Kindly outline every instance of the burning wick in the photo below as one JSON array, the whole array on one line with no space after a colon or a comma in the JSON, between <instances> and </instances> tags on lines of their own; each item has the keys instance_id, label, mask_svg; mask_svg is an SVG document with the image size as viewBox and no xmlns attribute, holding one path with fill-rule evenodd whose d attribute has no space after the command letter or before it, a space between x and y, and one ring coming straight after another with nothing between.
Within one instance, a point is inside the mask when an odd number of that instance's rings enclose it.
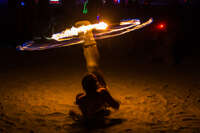
<instances>
[{"instance_id":1,"label":"burning wick","mask_svg":"<svg viewBox=\"0 0 200 133\"><path fill-rule=\"evenodd\" d=\"M90 45L90 43L88 44L87 41L94 40L92 41L99 40L119 36L136 30L141 29L153 23L153 19L151 17L148 21L141 23L139 19L124 19L120 21L120 23L113 24L109 25L104 22L100 22L96 24L84 23L79 24L81 25L76 25L76 27L72 27L70 30L69 28L59 33L54 34L49 38L50 37L46 37L43 39L38 39L26 42L21 45L17 46L17 50L22 50L31 51L38 50L42 50L60 47L70 46L78 44L80 44ZM89 37L80 36L82 33L82 35L86 34L90 34L92 33L93 38ZM166 29L166 24L164 23L163 28ZM95 32L91 30L96 29Z\"/></svg>"},{"instance_id":2,"label":"burning wick","mask_svg":"<svg viewBox=\"0 0 200 133\"><path fill-rule=\"evenodd\" d=\"M67 29L64 31L60 33L54 34L53 34L51 38L57 40L57 41L61 41L63 40L59 40L62 38L76 36L78 36L79 33L83 32L85 33L90 30L94 29L99 30L105 30L108 26L106 23L102 22L101 22L97 24L92 24L91 26L91 24L86 26L84 25L77 28L73 27L71 29Z\"/></svg>"}]
</instances>

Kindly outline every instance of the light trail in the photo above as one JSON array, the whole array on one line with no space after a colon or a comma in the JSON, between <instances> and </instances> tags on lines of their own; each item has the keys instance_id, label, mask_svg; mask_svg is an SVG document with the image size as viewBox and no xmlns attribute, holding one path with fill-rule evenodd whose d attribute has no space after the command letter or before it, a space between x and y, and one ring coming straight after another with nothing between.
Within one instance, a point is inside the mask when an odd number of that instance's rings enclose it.
<instances>
[{"instance_id":1,"label":"light trail","mask_svg":"<svg viewBox=\"0 0 200 133\"><path fill-rule=\"evenodd\" d=\"M121 31L122 32L109 35L104 35L102 34L101 36L97 37L94 38L98 40L101 39L109 38L122 35L135 30L140 29L152 23L153 21L153 19L151 19L146 22L136 26L135 27L133 26L132 25L127 28L121 28L123 29L121 30L119 30L119 29L115 31L116 30L112 30L112 31L108 33L111 33ZM123 32L122 30L124 30Z\"/></svg>"},{"instance_id":2,"label":"light trail","mask_svg":"<svg viewBox=\"0 0 200 133\"><path fill-rule=\"evenodd\" d=\"M153 21L153 19L152 18L147 21L143 23L141 23L139 19L124 20L119 23L121 24L115 25L109 25L103 22L97 23L99 24L94 24L83 26L77 27L79 28L72 27L71 29L67 29L60 33L54 34L53 33L52 37L45 39L36 40L25 42L24 44L17 46L17 49L22 51L24 50L29 51L42 50L60 47L70 46L84 43L84 40L81 40L78 35L82 32L85 33L90 30L93 30L93 35L95 40L99 40L103 39L110 38L126 34L127 33L143 28L146 26L150 25Z\"/></svg>"},{"instance_id":3,"label":"light trail","mask_svg":"<svg viewBox=\"0 0 200 133\"><path fill-rule=\"evenodd\" d=\"M109 26L105 23L103 22L99 22L101 23L89 25L85 26L86 25L77 28L73 27L71 29L67 29L64 31L60 33L54 34L53 34L51 38L56 40L59 41L63 41L62 38L72 37L74 36L78 36L79 33L84 32L84 33L88 31L93 29L100 30L104 30Z\"/></svg>"}]
</instances>

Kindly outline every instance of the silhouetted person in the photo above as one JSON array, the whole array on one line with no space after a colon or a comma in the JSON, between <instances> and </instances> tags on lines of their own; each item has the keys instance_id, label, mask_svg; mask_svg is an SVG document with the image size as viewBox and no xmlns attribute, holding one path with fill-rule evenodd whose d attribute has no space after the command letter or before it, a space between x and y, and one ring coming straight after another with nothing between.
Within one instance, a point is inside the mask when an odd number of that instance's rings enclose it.
<instances>
[{"instance_id":1,"label":"silhouetted person","mask_svg":"<svg viewBox=\"0 0 200 133\"><path fill-rule=\"evenodd\" d=\"M108 107L118 110L120 105L110 94L106 87L105 81L104 80L100 75L96 73L97 74L91 73L89 73L83 78L82 83L83 89L85 92L86 93L81 93L76 96L76 103L81 111L84 119L89 121L92 120L97 120L104 119L104 117L109 115L110 114L110 110L108 110Z\"/></svg>"}]
</instances>

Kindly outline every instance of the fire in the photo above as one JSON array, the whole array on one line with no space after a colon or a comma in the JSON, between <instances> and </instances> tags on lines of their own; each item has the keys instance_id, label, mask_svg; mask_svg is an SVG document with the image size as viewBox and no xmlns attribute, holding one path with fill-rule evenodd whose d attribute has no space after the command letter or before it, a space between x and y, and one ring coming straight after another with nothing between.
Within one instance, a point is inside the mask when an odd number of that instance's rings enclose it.
<instances>
[{"instance_id":1,"label":"fire","mask_svg":"<svg viewBox=\"0 0 200 133\"><path fill-rule=\"evenodd\" d=\"M50 37L51 38L47 37L43 39L38 39L31 41L25 42L24 44L17 46L18 51L19 50L25 50L29 51L40 50L50 49L52 48L69 46L79 44L86 43L86 41L89 41L94 40L92 41L98 40L115 37L118 36L123 35L132 31L134 31L145 27L153 23L153 18L151 18L145 22L141 23L139 19L125 19L121 20L119 24L117 23L111 24L110 23L109 28L107 23L101 22L96 24L84 23L76 23L76 27L72 27L71 29L67 29L59 33L55 34L54 34ZM88 37L82 37L80 36L85 36L87 34L91 35L92 39ZM166 27L166 23L165 24L164 22L162 27L165 28L161 30L164 30ZM93 29L99 30L103 30L95 32L97 31L92 32ZM83 34L80 33L85 33Z\"/></svg>"},{"instance_id":2,"label":"fire","mask_svg":"<svg viewBox=\"0 0 200 133\"><path fill-rule=\"evenodd\" d=\"M136 19L131 19L129 20L122 21L121 20L120 25L127 25L132 24L133 25L137 25L141 24L140 20Z\"/></svg>"},{"instance_id":3,"label":"fire","mask_svg":"<svg viewBox=\"0 0 200 133\"><path fill-rule=\"evenodd\" d=\"M88 31L93 29L100 30L104 30L109 26L104 22L99 22L101 23L88 25L86 26L84 25L77 28L75 27L70 28L72 29L67 29L60 33L53 34L51 38L56 40L58 41L62 41L62 38L72 37L74 36L78 36L78 34L82 32L86 33Z\"/></svg>"}]
</instances>

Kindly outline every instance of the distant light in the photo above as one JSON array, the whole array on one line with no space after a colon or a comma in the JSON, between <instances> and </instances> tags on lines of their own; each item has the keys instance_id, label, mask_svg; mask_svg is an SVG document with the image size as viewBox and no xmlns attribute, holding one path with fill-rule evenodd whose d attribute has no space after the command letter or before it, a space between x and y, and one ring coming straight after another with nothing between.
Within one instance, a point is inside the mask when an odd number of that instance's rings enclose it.
<instances>
[{"instance_id":1,"label":"distant light","mask_svg":"<svg viewBox=\"0 0 200 133\"><path fill-rule=\"evenodd\" d=\"M157 25L157 29L162 30L166 29L166 24L164 23L160 23Z\"/></svg>"},{"instance_id":2,"label":"distant light","mask_svg":"<svg viewBox=\"0 0 200 133\"><path fill-rule=\"evenodd\" d=\"M114 4L115 3L119 4L120 2L120 0L114 0Z\"/></svg>"},{"instance_id":3,"label":"distant light","mask_svg":"<svg viewBox=\"0 0 200 133\"><path fill-rule=\"evenodd\" d=\"M25 6L25 3L23 2L21 2L21 6Z\"/></svg>"},{"instance_id":4,"label":"distant light","mask_svg":"<svg viewBox=\"0 0 200 133\"><path fill-rule=\"evenodd\" d=\"M84 3L84 5L83 14L87 14L88 12L87 6L88 2L88 0L86 0Z\"/></svg>"},{"instance_id":5,"label":"distant light","mask_svg":"<svg viewBox=\"0 0 200 133\"><path fill-rule=\"evenodd\" d=\"M97 16L97 19L99 23L100 21L100 16Z\"/></svg>"},{"instance_id":6,"label":"distant light","mask_svg":"<svg viewBox=\"0 0 200 133\"><path fill-rule=\"evenodd\" d=\"M164 28L164 26L165 25L161 24L160 23L159 28Z\"/></svg>"},{"instance_id":7,"label":"distant light","mask_svg":"<svg viewBox=\"0 0 200 133\"><path fill-rule=\"evenodd\" d=\"M49 3L52 4L61 4L61 0L49 0Z\"/></svg>"}]
</instances>

